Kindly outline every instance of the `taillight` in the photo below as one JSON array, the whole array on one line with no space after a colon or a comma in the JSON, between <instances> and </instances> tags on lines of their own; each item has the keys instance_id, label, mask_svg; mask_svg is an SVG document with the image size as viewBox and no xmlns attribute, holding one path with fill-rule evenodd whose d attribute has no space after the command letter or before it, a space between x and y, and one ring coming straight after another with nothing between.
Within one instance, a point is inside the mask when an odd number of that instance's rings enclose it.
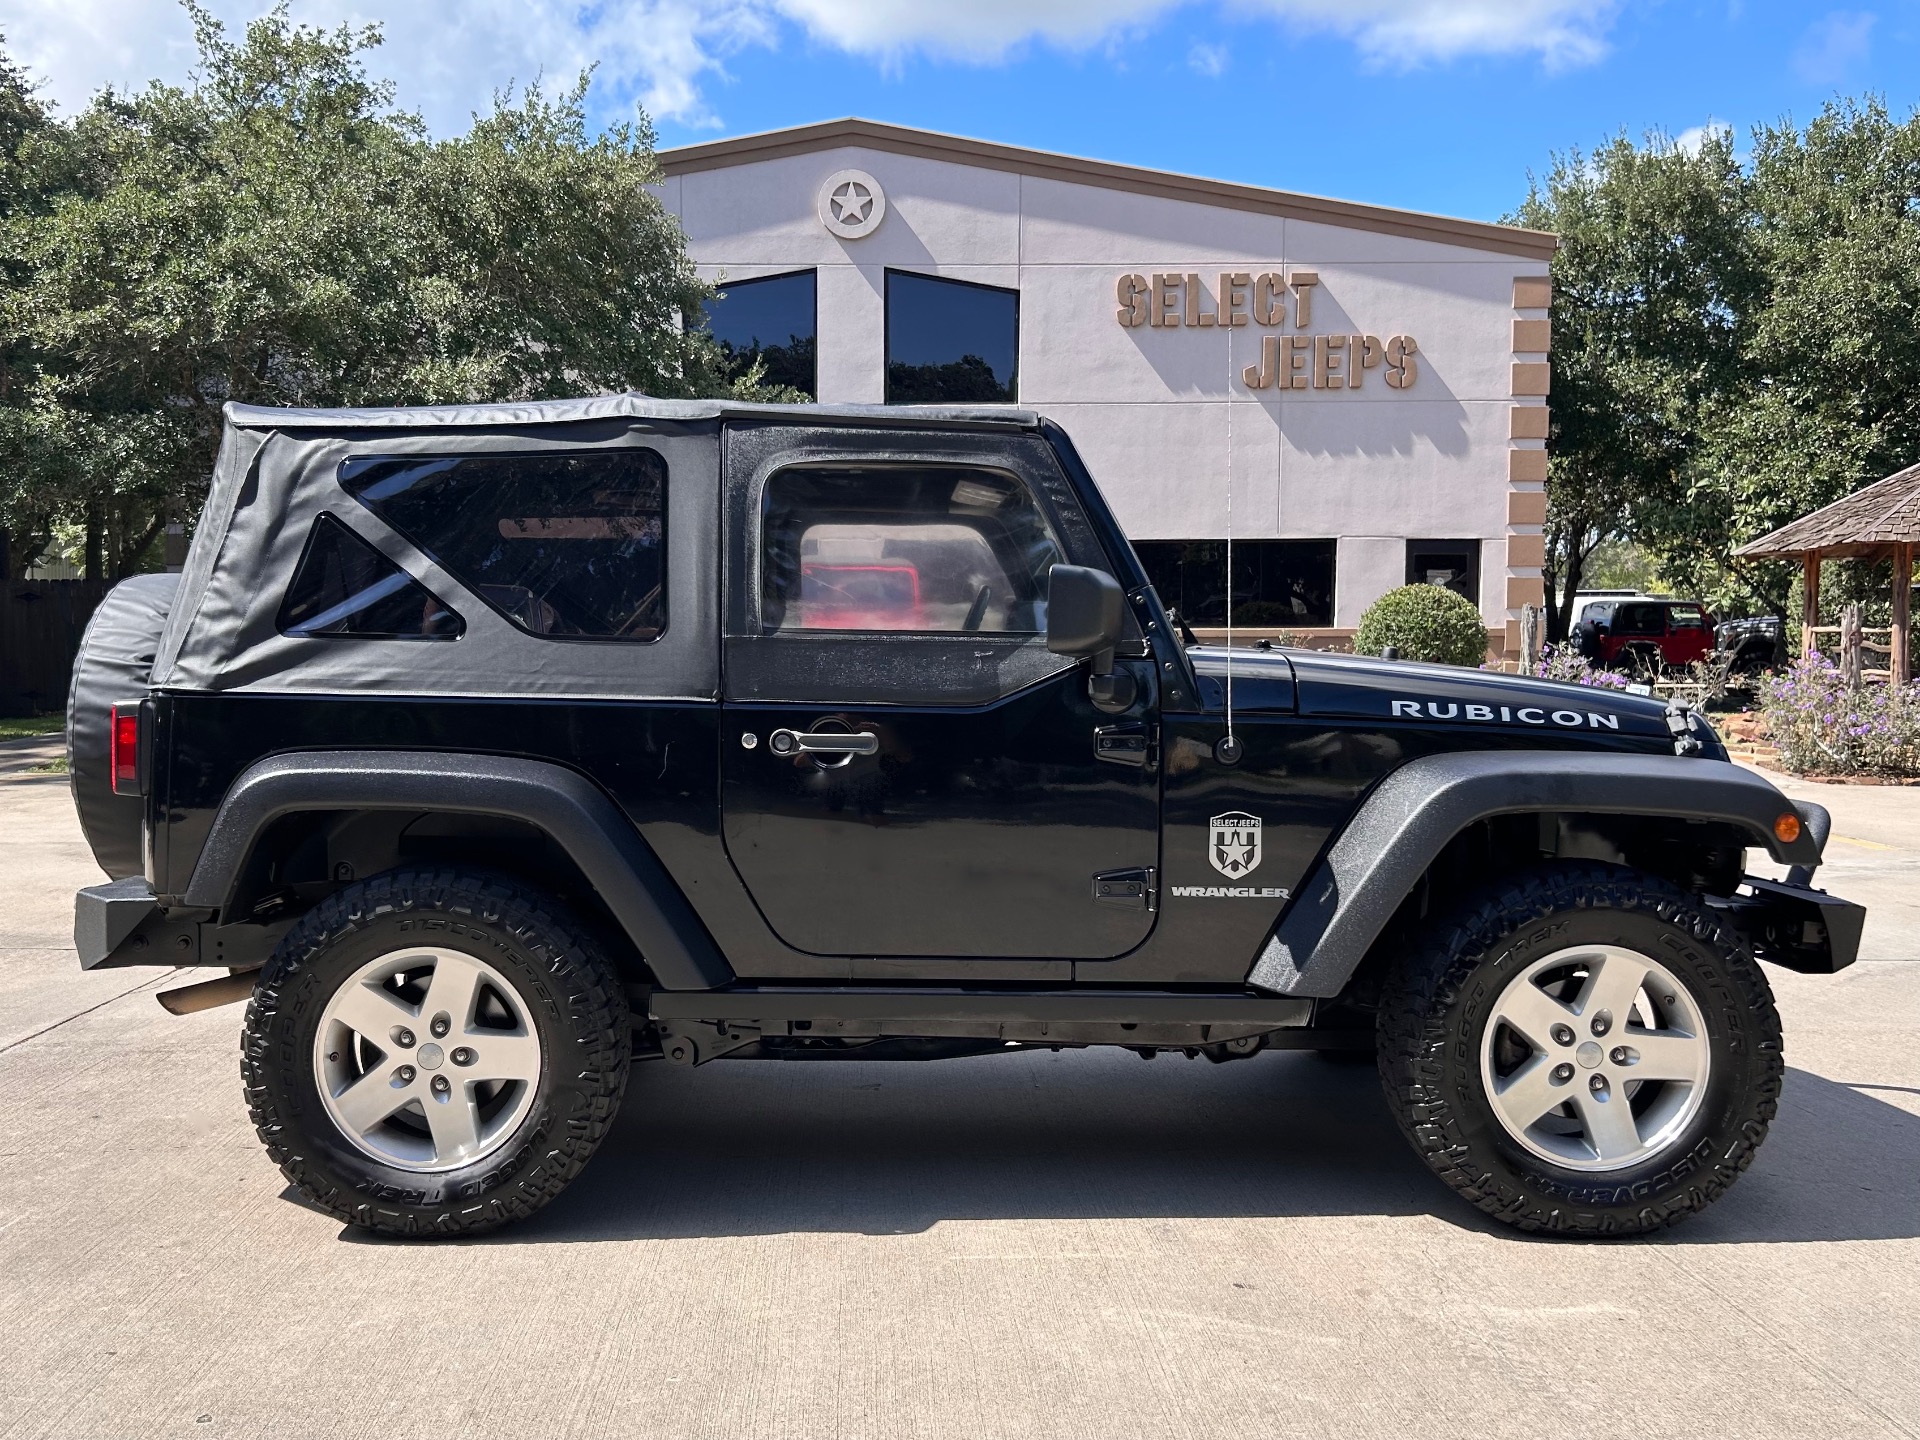
<instances>
[{"instance_id":1,"label":"taillight","mask_svg":"<svg viewBox=\"0 0 1920 1440\"><path fill-rule=\"evenodd\" d=\"M111 713L112 792L119 795L136 795L140 794L139 755L140 726L138 701L113 705Z\"/></svg>"}]
</instances>

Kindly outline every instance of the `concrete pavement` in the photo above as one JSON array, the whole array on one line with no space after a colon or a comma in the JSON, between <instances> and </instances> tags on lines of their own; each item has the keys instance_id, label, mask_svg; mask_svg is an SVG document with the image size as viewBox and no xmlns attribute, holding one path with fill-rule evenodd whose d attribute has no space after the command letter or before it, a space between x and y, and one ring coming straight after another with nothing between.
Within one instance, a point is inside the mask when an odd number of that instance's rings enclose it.
<instances>
[{"instance_id":1,"label":"concrete pavement","mask_svg":"<svg viewBox=\"0 0 1920 1440\"><path fill-rule=\"evenodd\" d=\"M67 936L71 890L94 877L60 777L23 775L16 746L0 757L0 1440L47 1436L747 1436L784 1437L1441 1436L1920 1436L1920 1201L1920 964L1870 961L1829 980L1776 972L1791 1065L1782 1115L1751 1173L1709 1214L1651 1242L1567 1245L1499 1233L1430 1179L1389 1124L1370 1071L1277 1053L1226 1066L1089 1051L897 1065L726 1064L637 1070L619 1126L583 1179L532 1223L470 1244L409 1244L363 1238L292 1199L247 1125L237 1077L237 1009L174 1019L150 999L171 972L78 973ZM1828 797L1843 833L1899 838L1920 821L1920 790L1852 812ZM1910 931L1881 927L1872 943L1913 953Z\"/></svg>"}]
</instances>

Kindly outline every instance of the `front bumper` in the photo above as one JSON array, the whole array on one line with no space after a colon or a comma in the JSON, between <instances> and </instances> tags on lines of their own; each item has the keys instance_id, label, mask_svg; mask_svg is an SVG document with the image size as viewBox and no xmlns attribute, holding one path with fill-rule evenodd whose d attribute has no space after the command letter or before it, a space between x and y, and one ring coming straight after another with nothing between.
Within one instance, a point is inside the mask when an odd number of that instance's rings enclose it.
<instances>
[{"instance_id":1,"label":"front bumper","mask_svg":"<svg viewBox=\"0 0 1920 1440\"><path fill-rule=\"evenodd\" d=\"M1805 886L1744 876L1742 884L1745 893L1710 900L1710 904L1743 934L1757 958L1803 973L1832 974L1853 964L1858 956L1866 912L1862 906Z\"/></svg>"}]
</instances>

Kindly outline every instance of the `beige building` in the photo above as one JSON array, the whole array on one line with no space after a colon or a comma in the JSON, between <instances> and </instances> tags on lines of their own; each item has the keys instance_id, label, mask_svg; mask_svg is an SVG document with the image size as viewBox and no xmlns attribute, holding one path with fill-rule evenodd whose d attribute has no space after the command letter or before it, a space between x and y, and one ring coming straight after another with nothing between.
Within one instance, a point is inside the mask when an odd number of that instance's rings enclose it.
<instances>
[{"instance_id":1,"label":"beige building","mask_svg":"<svg viewBox=\"0 0 1920 1440\"><path fill-rule=\"evenodd\" d=\"M854 119L665 151L663 200L680 219L702 275L725 284L711 323L739 359L826 402L1013 401L1054 418L1070 433L1167 599L1198 627L1225 622L1224 540L1232 529L1235 623L1339 637L1382 592L1416 578L1446 583L1477 601L1498 644L1516 647L1519 607L1540 601L1551 235L1060 156Z\"/></svg>"}]
</instances>

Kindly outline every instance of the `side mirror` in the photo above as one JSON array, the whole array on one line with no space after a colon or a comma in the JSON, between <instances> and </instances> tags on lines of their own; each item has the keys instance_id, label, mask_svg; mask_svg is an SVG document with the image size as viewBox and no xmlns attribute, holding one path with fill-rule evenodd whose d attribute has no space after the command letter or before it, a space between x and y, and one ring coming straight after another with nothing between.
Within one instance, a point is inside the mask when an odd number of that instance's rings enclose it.
<instances>
[{"instance_id":1,"label":"side mirror","mask_svg":"<svg viewBox=\"0 0 1920 1440\"><path fill-rule=\"evenodd\" d=\"M1056 563L1049 572L1046 644L1050 652L1089 661L1093 675L1102 676L1113 671L1114 649L1123 632L1125 596L1119 582L1101 570Z\"/></svg>"}]
</instances>

